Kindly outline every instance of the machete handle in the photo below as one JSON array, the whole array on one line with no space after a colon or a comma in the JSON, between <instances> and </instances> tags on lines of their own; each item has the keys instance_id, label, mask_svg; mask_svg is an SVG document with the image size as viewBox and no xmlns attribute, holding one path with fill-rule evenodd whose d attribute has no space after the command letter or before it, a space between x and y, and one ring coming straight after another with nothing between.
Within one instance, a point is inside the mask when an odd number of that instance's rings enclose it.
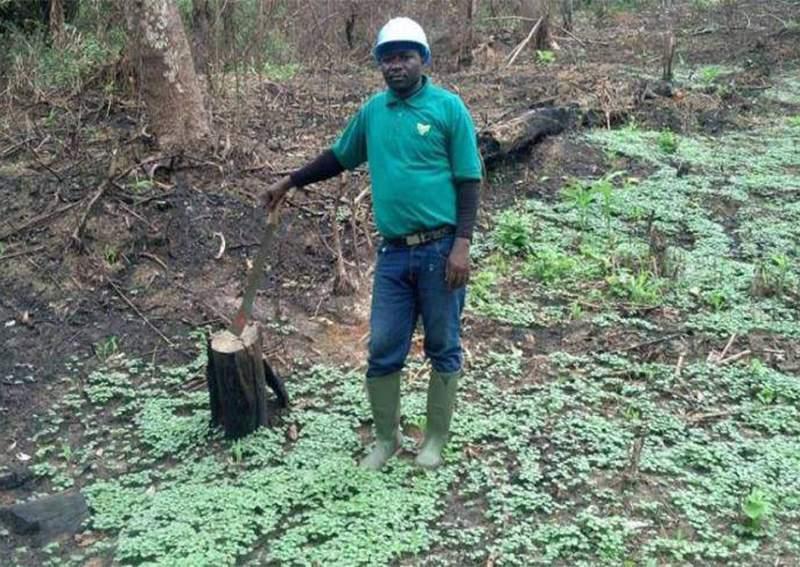
<instances>
[{"instance_id":1,"label":"machete handle","mask_svg":"<svg viewBox=\"0 0 800 567\"><path fill-rule=\"evenodd\" d=\"M291 187L287 192L283 194L273 207L268 208L267 219L267 223L271 225L276 225L278 222L281 206L295 193L295 188Z\"/></svg>"}]
</instances>

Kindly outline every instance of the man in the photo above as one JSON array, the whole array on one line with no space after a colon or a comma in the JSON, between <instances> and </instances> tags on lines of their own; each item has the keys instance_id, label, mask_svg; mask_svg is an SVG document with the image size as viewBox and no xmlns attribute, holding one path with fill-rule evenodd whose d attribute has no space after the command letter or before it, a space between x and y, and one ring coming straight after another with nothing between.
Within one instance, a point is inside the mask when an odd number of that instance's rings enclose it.
<instances>
[{"instance_id":1,"label":"man","mask_svg":"<svg viewBox=\"0 0 800 567\"><path fill-rule=\"evenodd\" d=\"M309 164L269 187L263 196L268 209L277 205L292 186L299 187L334 176L368 161L372 185L373 212L382 240L378 253L374 277L370 324L369 357L366 384L374 421L376 444L360 464L365 468L378 470L400 449L400 381L417 319L421 316L424 328L424 350L432 365L428 391L425 439L415 462L428 469L442 465L441 453L448 436L462 360L460 320L469 272L469 248L477 211L481 170L473 122L460 97L434 85L421 71L430 60L430 49L423 29L409 17L391 19L380 31L373 51L388 88L372 97L358 111L334 145Z\"/></svg>"}]
</instances>

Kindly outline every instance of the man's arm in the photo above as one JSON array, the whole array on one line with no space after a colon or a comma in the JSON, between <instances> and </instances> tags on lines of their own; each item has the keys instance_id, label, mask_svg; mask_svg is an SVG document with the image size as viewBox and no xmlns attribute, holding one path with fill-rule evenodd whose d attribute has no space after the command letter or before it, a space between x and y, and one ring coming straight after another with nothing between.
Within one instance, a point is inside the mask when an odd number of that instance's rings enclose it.
<instances>
[{"instance_id":1,"label":"man's arm","mask_svg":"<svg viewBox=\"0 0 800 567\"><path fill-rule=\"evenodd\" d=\"M458 184L456 189L457 223L454 244L448 259L446 278L450 289L457 289L464 286L468 282L470 270L469 248L477 216L479 201L479 194L480 180L467 180Z\"/></svg>"},{"instance_id":2,"label":"man's arm","mask_svg":"<svg viewBox=\"0 0 800 567\"><path fill-rule=\"evenodd\" d=\"M344 169L330 149L323 152L316 158L299 169L282 178L267 188L262 196L263 203L268 209L272 209L292 187L300 188L313 183L331 178L341 173Z\"/></svg>"},{"instance_id":3,"label":"man's arm","mask_svg":"<svg viewBox=\"0 0 800 567\"><path fill-rule=\"evenodd\" d=\"M457 220L456 233L456 237L465 239L471 241L477 216L479 201L479 195L480 181L476 180L467 180L458 184L456 190Z\"/></svg>"},{"instance_id":4,"label":"man's arm","mask_svg":"<svg viewBox=\"0 0 800 567\"><path fill-rule=\"evenodd\" d=\"M337 159L333 151L329 149L323 152L315 159L289 175L291 179L293 186L300 188L306 185L325 180L336 176L343 172L344 168Z\"/></svg>"}]
</instances>

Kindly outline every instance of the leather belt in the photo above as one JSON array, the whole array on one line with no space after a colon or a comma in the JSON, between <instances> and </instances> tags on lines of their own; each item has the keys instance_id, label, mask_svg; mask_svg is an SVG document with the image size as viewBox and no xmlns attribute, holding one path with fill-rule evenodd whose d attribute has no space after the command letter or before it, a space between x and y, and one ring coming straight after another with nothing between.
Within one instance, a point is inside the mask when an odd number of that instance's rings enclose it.
<instances>
[{"instance_id":1,"label":"leather belt","mask_svg":"<svg viewBox=\"0 0 800 567\"><path fill-rule=\"evenodd\" d=\"M451 235L455 233L455 227L450 225L446 225L432 230L419 232L401 237L389 239L384 239L386 243L394 246L409 247L420 245Z\"/></svg>"}]
</instances>

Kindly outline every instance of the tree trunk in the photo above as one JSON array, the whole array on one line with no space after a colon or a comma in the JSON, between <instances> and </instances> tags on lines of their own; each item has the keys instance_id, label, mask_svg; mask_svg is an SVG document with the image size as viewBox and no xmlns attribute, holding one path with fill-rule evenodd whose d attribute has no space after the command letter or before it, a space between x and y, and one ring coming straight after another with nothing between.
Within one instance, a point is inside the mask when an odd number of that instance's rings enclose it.
<instances>
[{"instance_id":1,"label":"tree trunk","mask_svg":"<svg viewBox=\"0 0 800 567\"><path fill-rule=\"evenodd\" d=\"M235 62L235 17L236 3L232 0L221 0L222 4L220 15L220 19L222 24L222 38L223 60L227 63Z\"/></svg>"},{"instance_id":2,"label":"tree trunk","mask_svg":"<svg viewBox=\"0 0 800 567\"><path fill-rule=\"evenodd\" d=\"M662 81L671 81L673 77L673 62L676 46L675 37L672 32L668 32L664 38L664 49L662 59Z\"/></svg>"},{"instance_id":3,"label":"tree trunk","mask_svg":"<svg viewBox=\"0 0 800 567\"><path fill-rule=\"evenodd\" d=\"M193 51L195 69L198 74L204 74L208 76L209 53L210 37L210 10L208 0L193 0L192 22L193 24Z\"/></svg>"},{"instance_id":4,"label":"tree trunk","mask_svg":"<svg viewBox=\"0 0 800 567\"><path fill-rule=\"evenodd\" d=\"M549 49L551 44L550 31L550 23L551 17L556 11L556 0L522 0L520 7L521 16L528 18L532 27L541 17L541 22L538 27L535 34L530 43L535 50L544 50Z\"/></svg>"},{"instance_id":5,"label":"tree trunk","mask_svg":"<svg viewBox=\"0 0 800 567\"><path fill-rule=\"evenodd\" d=\"M466 4L466 32L463 36L463 40L461 43L459 57L459 67L472 63L472 51L475 46L475 33L476 21L479 15L480 7L480 0L465 0Z\"/></svg>"},{"instance_id":6,"label":"tree trunk","mask_svg":"<svg viewBox=\"0 0 800 567\"><path fill-rule=\"evenodd\" d=\"M62 0L50 0L49 23L49 32L54 46L58 47L63 44L64 32L64 8Z\"/></svg>"},{"instance_id":7,"label":"tree trunk","mask_svg":"<svg viewBox=\"0 0 800 567\"><path fill-rule=\"evenodd\" d=\"M562 24L565 30L569 32L573 31L574 0L561 0L561 4L560 6L561 10Z\"/></svg>"},{"instance_id":8,"label":"tree trunk","mask_svg":"<svg viewBox=\"0 0 800 567\"><path fill-rule=\"evenodd\" d=\"M175 148L190 147L210 135L210 127L187 39L178 9L172 0L131 0L125 4L127 25L132 41L133 55L131 60L136 61L141 90L148 112L152 129L163 147Z\"/></svg>"}]
</instances>

